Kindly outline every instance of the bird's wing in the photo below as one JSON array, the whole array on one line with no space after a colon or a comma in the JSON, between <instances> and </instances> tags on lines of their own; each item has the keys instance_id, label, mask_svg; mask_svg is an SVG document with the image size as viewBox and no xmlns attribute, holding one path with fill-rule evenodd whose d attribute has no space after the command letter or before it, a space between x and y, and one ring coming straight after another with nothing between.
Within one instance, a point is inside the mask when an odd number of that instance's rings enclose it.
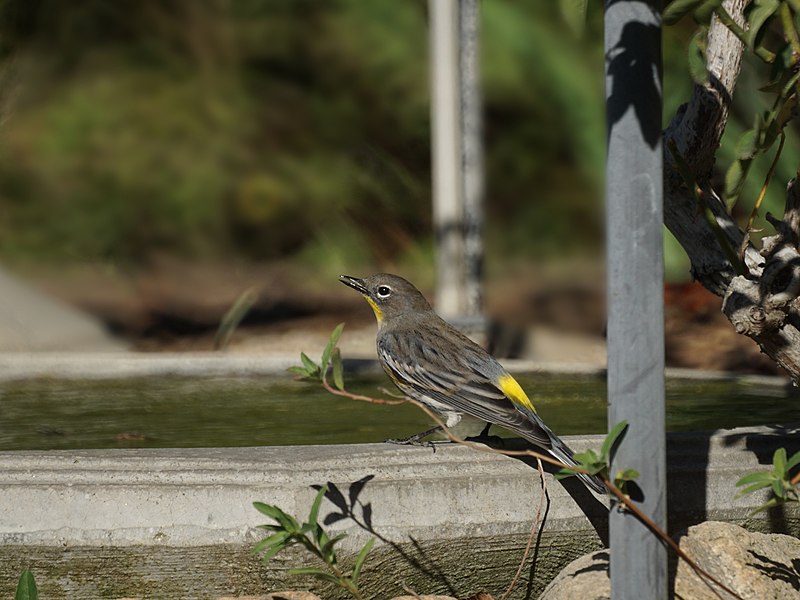
<instances>
[{"instance_id":1,"label":"bird's wing","mask_svg":"<svg viewBox=\"0 0 800 600\"><path fill-rule=\"evenodd\" d=\"M386 371L401 390L413 398L420 399L428 398L435 403L514 431L534 443L545 448L551 447L551 437L516 381L492 358L476 346L457 346L438 337L434 345L422 331L402 339L397 333L387 332L378 341L378 352ZM518 399L509 396L509 390L519 390L530 408L520 407ZM398 352L405 344L413 344L413 354L423 359L412 362L407 358L412 352ZM443 364L447 368L433 369L430 364ZM471 356L479 350L481 354Z\"/></svg>"}]
</instances>

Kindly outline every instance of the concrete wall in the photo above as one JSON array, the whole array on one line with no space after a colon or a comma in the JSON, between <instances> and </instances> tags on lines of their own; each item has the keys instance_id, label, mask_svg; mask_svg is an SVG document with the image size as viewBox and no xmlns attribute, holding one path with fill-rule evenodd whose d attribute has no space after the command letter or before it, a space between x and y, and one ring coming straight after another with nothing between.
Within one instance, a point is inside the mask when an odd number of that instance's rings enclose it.
<instances>
[{"instance_id":1,"label":"concrete wall","mask_svg":"<svg viewBox=\"0 0 800 600\"><path fill-rule=\"evenodd\" d=\"M484 590L499 597L512 577L521 556L542 493L536 471L519 460L446 444L436 449L372 445L206 449L178 449L0 453L0 597L10 597L22 568L32 568L44 598L209 598L302 587L306 581L286 575L286 569L301 564L299 555L280 556L266 567L248 551L263 534L255 526L268 520L251 508L254 500L275 504L299 516L305 516L315 492L311 485L332 482L341 494L324 504L321 513L334 521L330 528L349 532L341 551L350 554L374 534L380 539L366 564L363 585L373 598L389 598L409 588L419 592L445 592L460 598ZM752 517L747 515L764 497L734 499L736 479L770 461L774 448L782 445L793 451L800 449L798 430L760 428L671 436L669 452L670 478L669 513L672 532L705 519L734 520L755 529L799 533L800 512L794 507ZM512 598L535 597L556 572L571 559L603 544L606 508L577 482L558 483L547 477L549 500L544 528L538 533L532 557ZM567 439L576 450L599 446L599 436ZM336 595L323 588L324 597Z\"/></svg>"}]
</instances>

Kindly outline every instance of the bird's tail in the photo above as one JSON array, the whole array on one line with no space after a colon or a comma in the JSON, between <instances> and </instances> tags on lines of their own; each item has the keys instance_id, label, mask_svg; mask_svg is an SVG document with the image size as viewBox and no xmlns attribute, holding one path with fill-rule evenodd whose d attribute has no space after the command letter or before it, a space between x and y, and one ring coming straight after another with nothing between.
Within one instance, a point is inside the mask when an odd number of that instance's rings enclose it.
<instances>
[{"instance_id":1,"label":"bird's tail","mask_svg":"<svg viewBox=\"0 0 800 600\"><path fill-rule=\"evenodd\" d=\"M547 429L546 430L549 435L551 443L549 451L556 459L565 464L571 466L578 466L575 460L573 451L557 436ZM589 488L599 494L604 495L608 493L606 486L599 477L582 473L576 473L576 476Z\"/></svg>"}]
</instances>

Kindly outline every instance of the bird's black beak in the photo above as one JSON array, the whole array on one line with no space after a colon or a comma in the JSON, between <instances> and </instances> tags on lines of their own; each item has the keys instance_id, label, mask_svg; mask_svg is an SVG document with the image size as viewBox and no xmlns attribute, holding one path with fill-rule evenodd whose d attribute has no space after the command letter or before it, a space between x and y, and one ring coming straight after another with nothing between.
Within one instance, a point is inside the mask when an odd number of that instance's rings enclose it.
<instances>
[{"instance_id":1,"label":"bird's black beak","mask_svg":"<svg viewBox=\"0 0 800 600\"><path fill-rule=\"evenodd\" d=\"M364 284L362 279L357 278L345 275L341 275L339 278L340 282L354 289L364 295L368 295L368 291Z\"/></svg>"}]
</instances>

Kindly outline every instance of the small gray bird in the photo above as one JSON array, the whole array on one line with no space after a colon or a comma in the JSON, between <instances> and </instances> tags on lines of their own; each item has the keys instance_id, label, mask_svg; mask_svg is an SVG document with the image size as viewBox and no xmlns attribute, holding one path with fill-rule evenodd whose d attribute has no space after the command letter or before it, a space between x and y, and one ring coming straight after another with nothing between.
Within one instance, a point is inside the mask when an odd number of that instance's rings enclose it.
<instances>
[{"instance_id":1,"label":"small gray bird","mask_svg":"<svg viewBox=\"0 0 800 600\"><path fill-rule=\"evenodd\" d=\"M488 353L437 315L423 296L410 282L396 275L381 273L363 279L342 275L340 281L362 294L374 311L378 324L376 343L378 358L385 372L405 395L420 402L442 416L448 428L454 427L465 413L488 423L485 434L492 423L515 432L530 442L545 450L562 463L576 466L572 450L548 428L537 413L532 403L517 381ZM599 478L583 474L577 476L593 491L604 495L607 489ZM436 427L409 438L409 442L416 441L440 428Z\"/></svg>"}]
</instances>

